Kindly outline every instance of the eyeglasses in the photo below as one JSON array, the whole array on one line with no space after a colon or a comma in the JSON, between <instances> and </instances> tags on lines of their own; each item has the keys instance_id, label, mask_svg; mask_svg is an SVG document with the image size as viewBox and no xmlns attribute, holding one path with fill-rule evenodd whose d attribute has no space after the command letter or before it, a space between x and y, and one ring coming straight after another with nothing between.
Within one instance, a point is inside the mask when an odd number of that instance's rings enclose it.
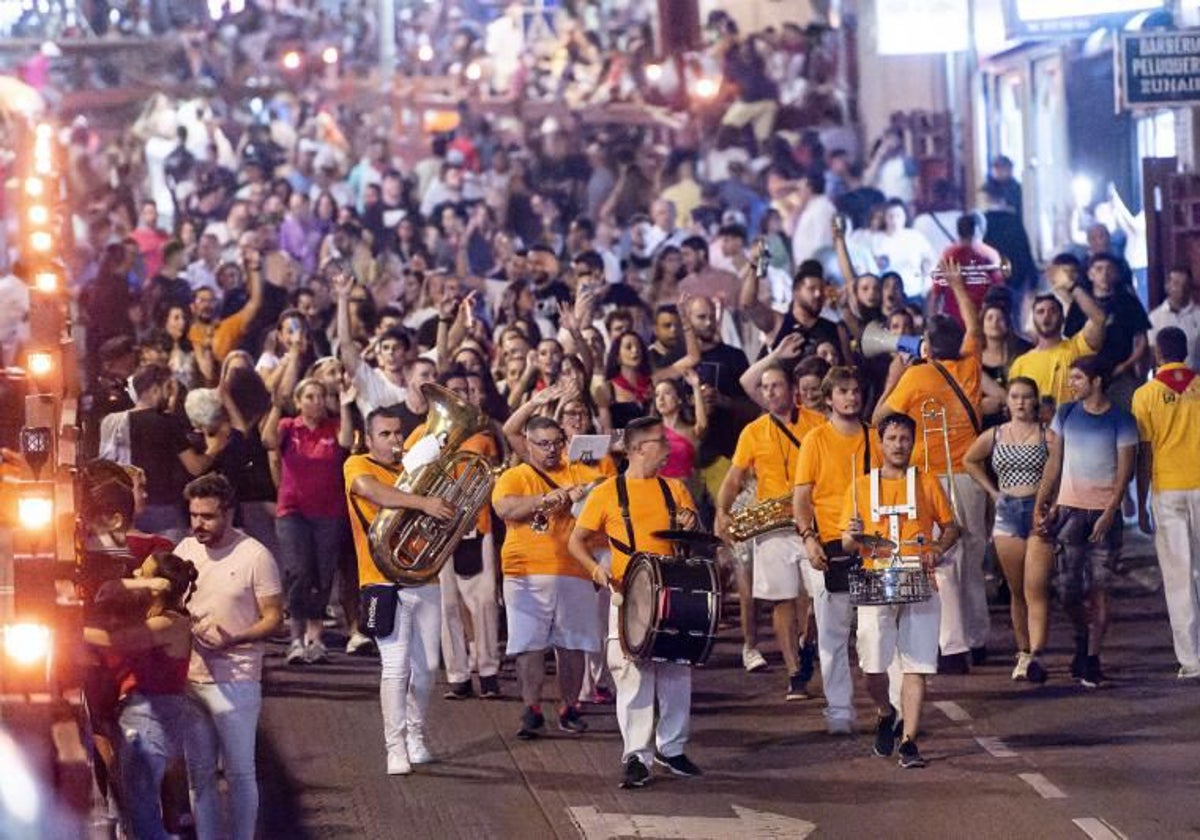
<instances>
[{"instance_id":1,"label":"eyeglasses","mask_svg":"<svg viewBox=\"0 0 1200 840\"><path fill-rule=\"evenodd\" d=\"M566 442L565 438L554 438L556 439L538 441L532 440L527 441L529 444L536 447L541 450L547 452L559 450L565 446Z\"/></svg>"},{"instance_id":2,"label":"eyeglasses","mask_svg":"<svg viewBox=\"0 0 1200 840\"><path fill-rule=\"evenodd\" d=\"M642 440L640 444L666 445L667 443L665 436Z\"/></svg>"}]
</instances>

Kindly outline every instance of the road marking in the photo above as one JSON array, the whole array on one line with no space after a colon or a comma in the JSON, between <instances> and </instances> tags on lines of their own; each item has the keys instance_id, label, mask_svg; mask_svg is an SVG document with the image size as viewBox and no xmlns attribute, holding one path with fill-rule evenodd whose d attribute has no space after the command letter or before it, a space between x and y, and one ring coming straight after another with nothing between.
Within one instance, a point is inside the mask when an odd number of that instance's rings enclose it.
<instances>
[{"instance_id":1,"label":"road marking","mask_svg":"<svg viewBox=\"0 0 1200 840\"><path fill-rule=\"evenodd\" d=\"M1102 819L1091 817L1073 819L1073 823L1093 840L1127 840L1126 836L1114 827Z\"/></svg>"},{"instance_id":2,"label":"road marking","mask_svg":"<svg viewBox=\"0 0 1200 840\"><path fill-rule=\"evenodd\" d=\"M984 736L976 736L975 740L993 757L1002 759L1018 757L1018 754L1010 748L998 737Z\"/></svg>"},{"instance_id":3,"label":"road marking","mask_svg":"<svg viewBox=\"0 0 1200 840\"><path fill-rule=\"evenodd\" d=\"M947 718L953 722L963 722L970 721L971 717L969 713L957 703L952 701L937 701L932 704L943 713Z\"/></svg>"},{"instance_id":4,"label":"road marking","mask_svg":"<svg viewBox=\"0 0 1200 840\"><path fill-rule=\"evenodd\" d=\"M1017 776L1031 786L1043 799L1064 799L1068 797L1063 791L1051 782L1042 774L1038 773L1022 773Z\"/></svg>"},{"instance_id":5,"label":"road marking","mask_svg":"<svg viewBox=\"0 0 1200 840\"><path fill-rule=\"evenodd\" d=\"M594 806L567 807L567 813L585 840L609 840L628 837L655 838L671 840L744 840L749 837L771 840L801 840L817 829L815 823L782 815L731 805L735 817L705 817L612 813L603 813Z\"/></svg>"}]
</instances>

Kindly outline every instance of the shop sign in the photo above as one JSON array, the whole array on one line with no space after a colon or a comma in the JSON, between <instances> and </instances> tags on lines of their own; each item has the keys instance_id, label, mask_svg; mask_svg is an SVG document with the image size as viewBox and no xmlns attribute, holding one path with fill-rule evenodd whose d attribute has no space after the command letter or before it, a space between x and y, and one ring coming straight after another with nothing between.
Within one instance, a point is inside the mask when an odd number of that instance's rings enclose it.
<instances>
[{"instance_id":1,"label":"shop sign","mask_svg":"<svg viewBox=\"0 0 1200 840\"><path fill-rule=\"evenodd\" d=\"M1134 33L1121 33L1116 59L1117 67L1118 105L1123 108L1156 107L1200 103L1200 29L1152 31Z\"/></svg>"},{"instance_id":2,"label":"shop sign","mask_svg":"<svg viewBox=\"0 0 1200 840\"><path fill-rule=\"evenodd\" d=\"M1137 12L1159 10L1166 5L1165 0L1004 0L1007 37L1013 40L1034 38L1083 37L1099 27L1122 25Z\"/></svg>"}]
</instances>

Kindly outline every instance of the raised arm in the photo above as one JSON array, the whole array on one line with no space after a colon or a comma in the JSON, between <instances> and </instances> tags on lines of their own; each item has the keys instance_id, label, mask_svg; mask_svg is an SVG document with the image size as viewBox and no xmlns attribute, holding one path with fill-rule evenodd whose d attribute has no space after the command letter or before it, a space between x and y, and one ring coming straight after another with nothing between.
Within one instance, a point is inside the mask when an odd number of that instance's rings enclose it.
<instances>
[{"instance_id":1,"label":"raised arm","mask_svg":"<svg viewBox=\"0 0 1200 840\"><path fill-rule=\"evenodd\" d=\"M1094 351L1099 351L1104 343L1107 316L1104 310L1090 293L1078 282L1074 270L1065 266L1054 266L1050 277L1053 288L1078 306L1087 319L1081 331L1087 346Z\"/></svg>"},{"instance_id":2,"label":"raised arm","mask_svg":"<svg viewBox=\"0 0 1200 840\"><path fill-rule=\"evenodd\" d=\"M773 365L794 360L799 355L803 342L802 336L797 333L791 333L783 338L778 346L761 359L754 362L739 379L739 383L747 395L761 408L766 409L766 403L762 398L759 386L763 374L767 368Z\"/></svg>"},{"instance_id":3,"label":"raised arm","mask_svg":"<svg viewBox=\"0 0 1200 840\"><path fill-rule=\"evenodd\" d=\"M962 274L960 265L954 260L943 260L941 267L958 307L965 329L962 345L962 352L966 355L968 347L981 348L984 340L978 309L968 292Z\"/></svg>"},{"instance_id":4,"label":"raised arm","mask_svg":"<svg viewBox=\"0 0 1200 840\"><path fill-rule=\"evenodd\" d=\"M770 336L778 329L778 313L759 299L760 281L754 270L758 252L765 245L759 241L754 247L752 258L742 268L740 272L741 287L739 293L738 306L754 325Z\"/></svg>"},{"instance_id":5,"label":"raised arm","mask_svg":"<svg viewBox=\"0 0 1200 840\"><path fill-rule=\"evenodd\" d=\"M354 279L347 271L339 271L332 279L331 283L337 302L335 325L335 339L343 366L349 375L356 376L361 359L361 355L352 335L349 310L350 296L354 286Z\"/></svg>"}]
</instances>

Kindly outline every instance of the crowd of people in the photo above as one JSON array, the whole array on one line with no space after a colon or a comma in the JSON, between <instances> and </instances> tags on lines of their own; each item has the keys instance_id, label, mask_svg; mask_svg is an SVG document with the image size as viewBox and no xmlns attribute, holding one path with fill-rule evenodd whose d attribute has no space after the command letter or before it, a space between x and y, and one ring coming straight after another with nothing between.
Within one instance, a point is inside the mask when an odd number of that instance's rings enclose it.
<instances>
[{"instance_id":1,"label":"crowd of people","mask_svg":"<svg viewBox=\"0 0 1200 840\"><path fill-rule=\"evenodd\" d=\"M282 667L317 668L333 657L329 615L342 622L347 654L377 654L387 773L403 776L431 759L428 710L440 666L449 700L500 699L503 657L515 658L521 739L543 735L545 656L555 653L558 691L550 718L566 734L586 732L583 704L617 703L624 787L646 785L653 763L684 777L702 772L686 754L691 671L683 664L630 659L616 639L620 582L635 553L672 554L661 529L710 529L730 544L742 664L751 673L772 667L754 603L767 601L786 700L808 700L818 666L830 734L855 731L851 638L874 706L875 752L921 767L916 741L926 674L964 674L1015 646L1013 679L1042 684L1063 666L1047 647L1052 595L1059 599L1076 636L1068 673L1089 689L1106 682L1100 657L1111 614L1106 596L1127 520L1155 533L1181 679L1200 679L1200 603L1195 585L1200 513L1197 289L1186 267L1170 271L1164 304L1148 315L1132 289L1128 265L1097 235L1085 259L1066 251L1038 275L1020 221L1020 189L1004 159L996 160L980 212L914 211L915 179L902 126L893 126L867 155L823 143L820 131L776 131L778 84L770 51L721 22L722 42L712 55L740 85L711 141L663 154L639 129L493 120L469 110L411 166L395 154L383 115L301 108L247 128L235 145L219 139L210 122L157 157L133 141L106 156L83 125L66 137L79 252L69 257L89 384L82 403L85 499L93 615L87 637L108 680L114 786L135 836L165 836L156 791L182 741L199 836L221 834L217 764L224 766L232 837L252 837L257 807L254 743L266 640L288 633ZM435 579L397 588L376 561L370 526L390 510L447 522L462 514L452 499L408 492L396 477L426 460L442 407L434 382L495 423L461 445L501 471L490 499ZM851 606L848 568L861 554L869 565L883 553L937 581L928 600L895 608ZM984 560L993 550L1012 608L1013 640L991 630ZM787 515L781 525L744 541L732 538L741 510L771 502Z\"/></svg>"}]
</instances>

